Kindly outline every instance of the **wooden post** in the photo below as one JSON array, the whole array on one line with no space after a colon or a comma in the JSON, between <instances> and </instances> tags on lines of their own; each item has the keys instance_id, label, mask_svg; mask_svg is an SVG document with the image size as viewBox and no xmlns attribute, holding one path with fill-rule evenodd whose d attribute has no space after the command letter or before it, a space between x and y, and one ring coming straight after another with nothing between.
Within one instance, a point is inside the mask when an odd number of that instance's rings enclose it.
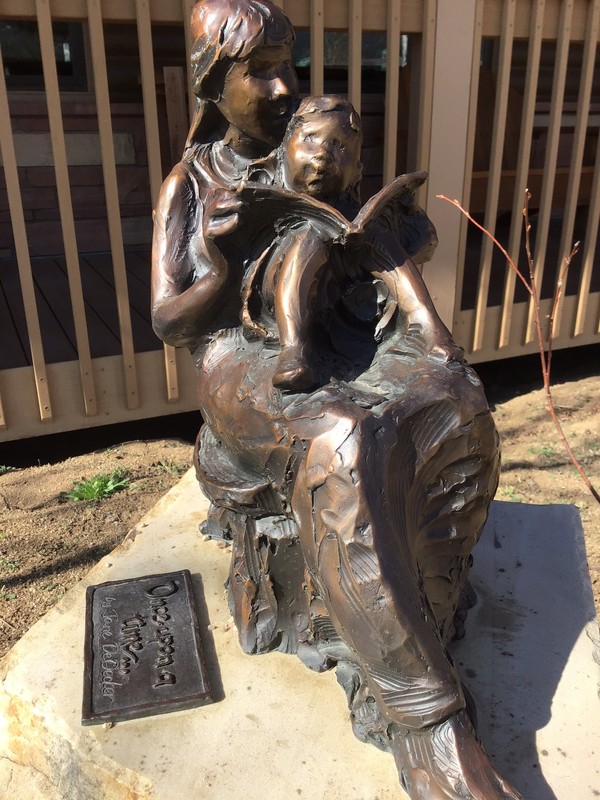
<instances>
[{"instance_id":1,"label":"wooden post","mask_svg":"<svg viewBox=\"0 0 600 800\"><path fill-rule=\"evenodd\" d=\"M438 230L439 245L432 261L424 265L423 275L437 310L446 325L451 329L454 322L459 270L463 267L466 228L455 208L437 199L435 194L444 194L468 205L472 167L472 146L474 134L483 5L482 0L455 0L451 3L438 3L435 37L435 64L434 68L431 137L429 163L430 178L427 193L427 210Z\"/></svg>"}]
</instances>

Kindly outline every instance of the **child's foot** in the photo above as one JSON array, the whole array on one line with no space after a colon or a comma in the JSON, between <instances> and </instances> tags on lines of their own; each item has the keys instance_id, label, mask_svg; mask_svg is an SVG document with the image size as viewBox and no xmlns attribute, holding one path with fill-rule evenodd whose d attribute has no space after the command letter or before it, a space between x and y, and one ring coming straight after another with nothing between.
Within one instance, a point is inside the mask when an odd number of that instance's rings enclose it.
<instances>
[{"instance_id":1,"label":"child's foot","mask_svg":"<svg viewBox=\"0 0 600 800\"><path fill-rule=\"evenodd\" d=\"M303 347L296 345L292 346L283 347L278 358L277 367L275 374L272 381L274 386L284 390L293 391L301 391L311 388L315 382L314 374L306 358Z\"/></svg>"}]
</instances>

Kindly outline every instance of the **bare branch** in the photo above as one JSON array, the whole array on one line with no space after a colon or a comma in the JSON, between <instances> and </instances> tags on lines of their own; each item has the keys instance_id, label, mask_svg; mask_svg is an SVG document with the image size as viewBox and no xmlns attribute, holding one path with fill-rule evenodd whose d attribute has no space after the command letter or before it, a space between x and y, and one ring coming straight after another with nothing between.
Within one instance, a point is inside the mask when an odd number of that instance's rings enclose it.
<instances>
[{"instance_id":1,"label":"bare branch","mask_svg":"<svg viewBox=\"0 0 600 800\"><path fill-rule=\"evenodd\" d=\"M465 210L458 200L453 200L444 195L440 194L435 196L446 201L458 208L461 212L469 221L483 232L496 246L503 254L509 267L516 273L529 293L531 294L531 288L526 279L523 275L514 261L499 241L482 225L473 218L468 211Z\"/></svg>"},{"instance_id":2,"label":"bare branch","mask_svg":"<svg viewBox=\"0 0 600 800\"><path fill-rule=\"evenodd\" d=\"M556 311L560 299L563 293L563 288L568 270L573 259L579 251L580 243L576 241L569 255L564 257L556 284L551 311L549 319L547 346L547 368L549 374L551 368L552 348L554 333L554 323Z\"/></svg>"},{"instance_id":3,"label":"bare branch","mask_svg":"<svg viewBox=\"0 0 600 800\"><path fill-rule=\"evenodd\" d=\"M547 338L545 343L542 327L539 292L536 283L533 257L531 247L531 226L529 218L529 204L531 193L526 189L523 212L525 224L525 245L529 277L528 281L500 242L482 225L473 218L456 199L452 200L444 195L437 195L438 198L446 201L455 206L466 218L486 235L504 255L507 264L518 276L532 298L535 324L547 409L569 458L579 473L584 483L596 501L600 504L600 495L590 481L570 446L556 412L551 390L550 379L554 321L556 310L563 292L564 283L570 264L579 250L579 242L575 243L569 255L564 258L557 281L550 313Z\"/></svg>"}]
</instances>

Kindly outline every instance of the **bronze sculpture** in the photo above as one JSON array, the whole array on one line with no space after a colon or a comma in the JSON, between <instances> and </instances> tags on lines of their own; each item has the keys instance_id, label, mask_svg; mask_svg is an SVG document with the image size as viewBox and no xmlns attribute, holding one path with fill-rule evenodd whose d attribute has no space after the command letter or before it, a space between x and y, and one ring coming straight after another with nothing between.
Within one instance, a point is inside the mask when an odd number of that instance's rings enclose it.
<instances>
[{"instance_id":1,"label":"bronze sculpture","mask_svg":"<svg viewBox=\"0 0 600 800\"><path fill-rule=\"evenodd\" d=\"M266 0L199 0L192 13L194 88L199 103L183 158L164 183L156 213L153 258L153 317L156 333L169 344L189 347L197 365L199 402L204 422L194 454L198 479L212 502L206 532L233 540L229 595L242 647L250 654L274 649L297 654L312 670L335 668L346 692L356 735L394 753L402 784L411 798L491 799L520 797L496 774L473 731L460 681L445 649L466 614L469 555L481 532L498 478L498 439L480 383L436 313L412 259L427 259L436 243L433 226L414 202L414 190L426 177L421 173L401 177L358 211L360 122L348 103L331 98L309 98L291 122L299 89L290 56L295 33L282 11Z\"/></svg>"}]
</instances>

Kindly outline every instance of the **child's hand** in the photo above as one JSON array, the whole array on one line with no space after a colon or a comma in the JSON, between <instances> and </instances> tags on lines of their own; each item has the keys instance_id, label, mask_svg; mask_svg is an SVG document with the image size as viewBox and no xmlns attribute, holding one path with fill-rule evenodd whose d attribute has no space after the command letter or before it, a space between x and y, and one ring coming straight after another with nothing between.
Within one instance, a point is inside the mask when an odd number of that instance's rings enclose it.
<instances>
[{"instance_id":1,"label":"child's hand","mask_svg":"<svg viewBox=\"0 0 600 800\"><path fill-rule=\"evenodd\" d=\"M437 343L433 346L430 352L431 357L446 363L451 361L462 362L464 361L464 349L457 344L452 340L448 340L448 341Z\"/></svg>"}]
</instances>

